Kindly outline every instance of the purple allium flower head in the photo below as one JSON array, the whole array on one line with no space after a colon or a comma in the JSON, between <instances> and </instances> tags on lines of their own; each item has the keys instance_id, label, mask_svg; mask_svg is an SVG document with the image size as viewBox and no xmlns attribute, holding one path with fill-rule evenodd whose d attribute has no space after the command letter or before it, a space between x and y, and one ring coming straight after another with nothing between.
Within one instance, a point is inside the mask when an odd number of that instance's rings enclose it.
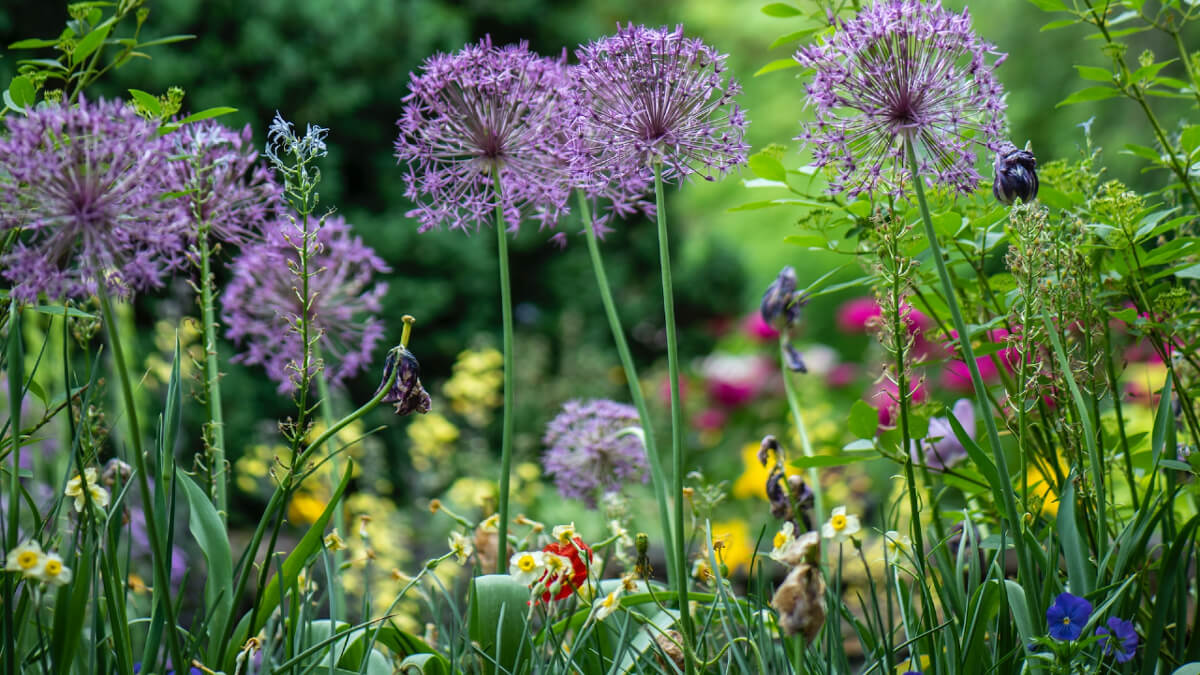
<instances>
[{"instance_id":1,"label":"purple allium flower head","mask_svg":"<svg viewBox=\"0 0 1200 675\"><path fill-rule=\"evenodd\" d=\"M732 100L741 91L736 79L726 77L725 56L698 39L685 38L682 27L653 29L630 24L609 36L576 50L579 61L576 91L580 114L578 123L580 165L576 171L591 185L636 187L651 184L653 163L662 161L664 181L679 182L696 172L710 181L747 161L748 145L743 141L747 122L743 110Z\"/></svg>"},{"instance_id":2,"label":"purple allium flower head","mask_svg":"<svg viewBox=\"0 0 1200 675\"><path fill-rule=\"evenodd\" d=\"M1139 639L1135 627L1131 622L1115 617L1110 617L1106 623L1106 627L1098 627L1095 632L1096 635L1103 636L1099 642L1104 646L1104 654L1114 654L1116 662L1123 663L1130 661L1134 656L1139 643Z\"/></svg>"},{"instance_id":3,"label":"purple allium flower head","mask_svg":"<svg viewBox=\"0 0 1200 675\"><path fill-rule=\"evenodd\" d=\"M178 201L186 218L193 226L208 225L218 241L242 245L261 236L268 223L284 218L281 186L276 183L273 172L264 164L257 162L258 153L252 141L251 127L247 125L239 134L216 121L204 121L187 125L168 135L176 161L171 163L171 178L174 190L189 193Z\"/></svg>"},{"instance_id":4,"label":"purple allium flower head","mask_svg":"<svg viewBox=\"0 0 1200 675\"><path fill-rule=\"evenodd\" d=\"M943 470L957 464L967 457L966 449L956 436L948 418L937 417L930 420L926 439L911 442L910 455L914 462L921 463L933 470ZM972 402L967 399L960 399L953 405L952 414L967 433L970 438L974 439L975 429L975 416Z\"/></svg>"},{"instance_id":5,"label":"purple allium flower head","mask_svg":"<svg viewBox=\"0 0 1200 675\"><path fill-rule=\"evenodd\" d=\"M401 118L396 121L400 131L394 147L398 161L408 163L405 194L417 207L406 215L420 219L420 232L445 225L468 233L485 223L493 223L497 204L501 207L508 231L515 232L524 217L536 218L543 227L552 227L565 211L570 189L567 170L569 158L565 128L570 122L570 106L563 94L568 71L563 59L547 59L529 50L526 42L497 48L486 37L477 44L467 46L455 54L436 54L425 61L420 74L411 74L410 89Z\"/></svg>"},{"instance_id":6,"label":"purple allium flower head","mask_svg":"<svg viewBox=\"0 0 1200 675\"><path fill-rule=\"evenodd\" d=\"M805 125L799 139L812 149L815 166L831 168L830 193L858 194L882 192L900 197L910 177L906 162L904 142L913 143L921 173L929 182L970 195L980 182L971 145L978 142L997 152L1004 132L1004 91L992 72L1006 57L1001 54L990 66L987 61L995 46L980 40L971 28L969 14L948 12L937 1L928 3L917 0L879 0L839 26L828 41L803 47L794 56L801 65L814 71L812 81L805 87L809 104L815 107L815 121Z\"/></svg>"},{"instance_id":7,"label":"purple allium flower head","mask_svg":"<svg viewBox=\"0 0 1200 675\"><path fill-rule=\"evenodd\" d=\"M564 497L578 499L591 508L596 507L598 493L617 492L626 481L647 481L645 447L639 435L629 430L636 427L640 433L640 421L635 407L607 400L567 401L560 413L548 424L543 441L548 448L543 457L544 466L547 472L554 475L558 490Z\"/></svg>"},{"instance_id":8,"label":"purple allium flower head","mask_svg":"<svg viewBox=\"0 0 1200 675\"><path fill-rule=\"evenodd\" d=\"M13 283L12 296L23 301L33 301L41 292L54 299L63 297L84 298L95 292L97 280L106 279L111 292L125 296L162 285L165 272L182 264L186 242L184 226L176 202L160 198L171 189L167 181L169 154L165 141L156 137L156 126L119 101L81 101L75 106L46 106L6 118L7 134L0 136L0 235L19 229L23 234L0 262L3 276Z\"/></svg>"},{"instance_id":9,"label":"purple allium flower head","mask_svg":"<svg viewBox=\"0 0 1200 675\"><path fill-rule=\"evenodd\" d=\"M1065 592L1058 595L1053 604L1046 610L1046 618L1049 625L1049 635L1056 640L1065 641L1072 641L1078 639L1092 612L1092 604L1083 598Z\"/></svg>"},{"instance_id":10,"label":"purple allium flower head","mask_svg":"<svg viewBox=\"0 0 1200 675\"><path fill-rule=\"evenodd\" d=\"M246 348L233 359L242 363L262 365L284 393L295 387L293 377L301 365L304 345L296 323L302 310L299 293L297 244L307 239L312 242L309 256L311 308L310 316L312 336L321 335L318 344L329 383L338 384L370 363L371 352L383 336L383 326L372 314L381 311L381 299L388 285L373 282L373 275L391 270L360 238L352 235L350 227L341 216L329 216L307 237L290 221L281 221L268 231L264 240L245 246L232 264L233 277L222 294L223 319L228 327L227 336Z\"/></svg>"}]
</instances>

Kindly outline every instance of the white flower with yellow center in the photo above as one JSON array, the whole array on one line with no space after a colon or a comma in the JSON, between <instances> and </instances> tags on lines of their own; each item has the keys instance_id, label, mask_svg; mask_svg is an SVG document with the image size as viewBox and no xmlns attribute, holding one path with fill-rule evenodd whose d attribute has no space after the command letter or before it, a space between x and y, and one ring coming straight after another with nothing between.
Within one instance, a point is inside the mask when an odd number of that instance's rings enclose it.
<instances>
[{"instance_id":1,"label":"white flower with yellow center","mask_svg":"<svg viewBox=\"0 0 1200 675\"><path fill-rule=\"evenodd\" d=\"M597 621L605 619L607 617L620 607L620 597L624 588L622 585L618 585L613 591L609 593L599 602L594 605L594 617Z\"/></svg>"},{"instance_id":2,"label":"white flower with yellow center","mask_svg":"<svg viewBox=\"0 0 1200 675\"><path fill-rule=\"evenodd\" d=\"M469 558L474 551L472 542L460 533L455 531L450 534L448 541L450 549L459 565L466 565Z\"/></svg>"},{"instance_id":3,"label":"white flower with yellow center","mask_svg":"<svg viewBox=\"0 0 1200 675\"><path fill-rule=\"evenodd\" d=\"M707 583L712 581L715 577L712 567L708 560L703 557L698 557L694 562L692 570L692 576L698 580Z\"/></svg>"},{"instance_id":4,"label":"white flower with yellow center","mask_svg":"<svg viewBox=\"0 0 1200 675\"><path fill-rule=\"evenodd\" d=\"M897 531L891 530L884 533L884 538L888 559L892 562L898 562L902 557L911 555L912 551L912 545L911 538L907 535L902 535Z\"/></svg>"},{"instance_id":5,"label":"white flower with yellow center","mask_svg":"<svg viewBox=\"0 0 1200 675\"><path fill-rule=\"evenodd\" d=\"M72 577L72 571L63 564L63 559L57 554L51 553L46 555L40 571L39 578L46 583L57 586L61 586L69 583Z\"/></svg>"},{"instance_id":6,"label":"white flower with yellow center","mask_svg":"<svg viewBox=\"0 0 1200 675\"><path fill-rule=\"evenodd\" d=\"M530 585L542 576L546 568L546 554L541 551L527 551L514 554L510 560L509 575L515 580L523 585Z\"/></svg>"},{"instance_id":7,"label":"white flower with yellow center","mask_svg":"<svg viewBox=\"0 0 1200 675\"><path fill-rule=\"evenodd\" d=\"M22 543L10 551L7 558L5 567L5 571L19 572L28 577L33 577L39 575L46 557L37 541L30 540Z\"/></svg>"},{"instance_id":8,"label":"white flower with yellow center","mask_svg":"<svg viewBox=\"0 0 1200 675\"><path fill-rule=\"evenodd\" d=\"M840 506L832 509L830 520L822 526L822 536L827 539L831 539L838 542L843 542L861 529L858 517L852 514L847 516L845 506Z\"/></svg>"},{"instance_id":9,"label":"white flower with yellow center","mask_svg":"<svg viewBox=\"0 0 1200 675\"><path fill-rule=\"evenodd\" d=\"M552 534L555 539L561 543L566 544L571 544L576 534L576 530L574 522L570 523L571 524L555 526L552 531Z\"/></svg>"},{"instance_id":10,"label":"white flower with yellow center","mask_svg":"<svg viewBox=\"0 0 1200 675\"><path fill-rule=\"evenodd\" d=\"M479 529L488 532L498 531L499 519L498 513L494 513L479 524Z\"/></svg>"},{"instance_id":11,"label":"white flower with yellow center","mask_svg":"<svg viewBox=\"0 0 1200 675\"><path fill-rule=\"evenodd\" d=\"M792 522L788 521L783 524L781 528L774 536L772 542L773 548L769 555L771 559L781 562L790 547L795 540L794 525Z\"/></svg>"},{"instance_id":12,"label":"white flower with yellow center","mask_svg":"<svg viewBox=\"0 0 1200 675\"><path fill-rule=\"evenodd\" d=\"M347 549L347 546L342 538L341 538L337 528L334 528L324 539L324 546L330 551L335 552Z\"/></svg>"},{"instance_id":13,"label":"white flower with yellow center","mask_svg":"<svg viewBox=\"0 0 1200 675\"><path fill-rule=\"evenodd\" d=\"M82 475L78 474L69 480L64 491L64 496L73 497L75 501L75 508L76 512L82 512L89 497L92 503L102 508L106 508L111 500L108 491L99 484L99 477L98 470L94 467L87 467ZM84 483L88 496L85 497Z\"/></svg>"}]
</instances>

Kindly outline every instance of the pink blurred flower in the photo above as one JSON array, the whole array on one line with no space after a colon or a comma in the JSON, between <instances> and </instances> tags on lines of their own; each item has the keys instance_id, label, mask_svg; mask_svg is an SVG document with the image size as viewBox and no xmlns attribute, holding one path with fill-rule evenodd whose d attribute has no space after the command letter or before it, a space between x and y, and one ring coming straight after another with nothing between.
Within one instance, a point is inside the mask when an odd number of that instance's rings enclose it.
<instances>
[{"instance_id":1,"label":"pink blurred flower","mask_svg":"<svg viewBox=\"0 0 1200 675\"><path fill-rule=\"evenodd\" d=\"M868 332L870 322L881 314L881 310L873 297L861 297L849 300L841 304L836 313L836 320L839 330L848 334L864 334Z\"/></svg>"},{"instance_id":2,"label":"pink blurred flower","mask_svg":"<svg viewBox=\"0 0 1200 675\"><path fill-rule=\"evenodd\" d=\"M826 380L827 384L831 387L840 389L846 387L852 383L858 374L858 370L854 363L841 363L834 366L827 375Z\"/></svg>"},{"instance_id":3,"label":"pink blurred flower","mask_svg":"<svg viewBox=\"0 0 1200 675\"><path fill-rule=\"evenodd\" d=\"M743 332L757 342L765 343L777 340L781 333L764 320L759 312L753 312L744 319L742 323Z\"/></svg>"},{"instance_id":4,"label":"pink blurred flower","mask_svg":"<svg viewBox=\"0 0 1200 675\"><path fill-rule=\"evenodd\" d=\"M695 415L692 420L692 424L696 428L703 431L711 431L720 429L724 424L728 417L728 413L721 409L714 407L710 407Z\"/></svg>"},{"instance_id":5,"label":"pink blurred flower","mask_svg":"<svg viewBox=\"0 0 1200 675\"><path fill-rule=\"evenodd\" d=\"M773 372L771 362L759 355L739 355L715 353L705 359L700 369L706 380L706 385L709 395L718 403L730 408L735 408L746 404L760 393Z\"/></svg>"},{"instance_id":6,"label":"pink blurred flower","mask_svg":"<svg viewBox=\"0 0 1200 675\"><path fill-rule=\"evenodd\" d=\"M864 396L864 400L878 409L880 427L892 427L899 419L898 399L899 389L896 383L885 377L874 384ZM925 401L928 397L928 392L922 381L909 383L910 397L915 404Z\"/></svg>"}]
</instances>

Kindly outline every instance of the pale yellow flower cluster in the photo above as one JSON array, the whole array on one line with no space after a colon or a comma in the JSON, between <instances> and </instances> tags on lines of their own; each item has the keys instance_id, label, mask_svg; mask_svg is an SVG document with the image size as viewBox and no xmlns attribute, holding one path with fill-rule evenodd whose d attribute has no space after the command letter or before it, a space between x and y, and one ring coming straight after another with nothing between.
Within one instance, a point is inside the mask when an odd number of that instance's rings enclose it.
<instances>
[{"instance_id":1,"label":"pale yellow flower cluster","mask_svg":"<svg viewBox=\"0 0 1200 675\"><path fill-rule=\"evenodd\" d=\"M110 502L109 491L99 484L99 471L94 467L87 467L83 474L77 474L69 480L64 491L65 496L73 498L76 512L82 512L89 498L92 504L100 508L106 508Z\"/></svg>"},{"instance_id":2,"label":"pale yellow flower cluster","mask_svg":"<svg viewBox=\"0 0 1200 675\"><path fill-rule=\"evenodd\" d=\"M453 367L453 376L443 385L443 391L449 401L451 409L456 413L463 416L475 428L485 427L490 421L493 411L502 404L503 362L502 354L498 350L489 348L481 350L467 350L460 353Z\"/></svg>"},{"instance_id":3,"label":"pale yellow flower cluster","mask_svg":"<svg viewBox=\"0 0 1200 675\"><path fill-rule=\"evenodd\" d=\"M61 586L69 583L72 577L72 572L70 568L64 565L63 559L56 553L45 553L37 541L30 540L22 543L9 552L5 565L5 571L20 573L25 578L39 581L56 586Z\"/></svg>"}]
</instances>

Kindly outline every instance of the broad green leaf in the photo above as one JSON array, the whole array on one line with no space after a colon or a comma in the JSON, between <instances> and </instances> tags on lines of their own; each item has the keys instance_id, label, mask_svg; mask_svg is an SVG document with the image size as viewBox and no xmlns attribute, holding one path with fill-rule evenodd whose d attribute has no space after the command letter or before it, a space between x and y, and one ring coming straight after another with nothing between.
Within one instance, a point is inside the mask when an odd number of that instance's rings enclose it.
<instances>
[{"instance_id":1,"label":"broad green leaf","mask_svg":"<svg viewBox=\"0 0 1200 675\"><path fill-rule=\"evenodd\" d=\"M1181 666L1172 672L1172 675L1200 675L1200 662L1192 662Z\"/></svg>"},{"instance_id":2,"label":"broad green leaf","mask_svg":"<svg viewBox=\"0 0 1200 675\"><path fill-rule=\"evenodd\" d=\"M823 235L815 234L802 234L800 235L789 235L784 238L785 243L809 248L828 249L828 243L826 239Z\"/></svg>"},{"instance_id":3,"label":"broad green leaf","mask_svg":"<svg viewBox=\"0 0 1200 675\"><path fill-rule=\"evenodd\" d=\"M78 65L82 62L102 45L111 30L113 24L113 20L112 18L98 26L79 40L71 54L71 60L73 65Z\"/></svg>"},{"instance_id":4,"label":"broad green leaf","mask_svg":"<svg viewBox=\"0 0 1200 675\"><path fill-rule=\"evenodd\" d=\"M1089 80L1101 82L1113 82L1113 74L1108 70L1104 68L1090 66L1076 65L1075 67L1082 78Z\"/></svg>"},{"instance_id":5,"label":"broad green leaf","mask_svg":"<svg viewBox=\"0 0 1200 675\"><path fill-rule=\"evenodd\" d=\"M777 38L769 45L768 49L773 49L783 45L789 44L805 38L822 28L818 26L796 31L783 35Z\"/></svg>"},{"instance_id":6,"label":"broad green leaf","mask_svg":"<svg viewBox=\"0 0 1200 675\"><path fill-rule=\"evenodd\" d=\"M1200 279L1200 263L1191 265L1183 269L1174 272L1174 276L1178 278Z\"/></svg>"},{"instance_id":7,"label":"broad green leaf","mask_svg":"<svg viewBox=\"0 0 1200 675\"><path fill-rule=\"evenodd\" d=\"M1180 141L1183 148L1189 154L1196 150L1200 145L1200 125L1188 125L1182 130Z\"/></svg>"},{"instance_id":8,"label":"broad green leaf","mask_svg":"<svg viewBox=\"0 0 1200 675\"><path fill-rule=\"evenodd\" d=\"M1090 594L1095 586L1094 570L1089 563L1087 556L1087 550L1081 538L1081 531L1076 515L1076 499L1074 493L1074 479L1078 476L1073 472L1064 486L1056 519L1056 527L1066 564L1072 592L1081 597Z\"/></svg>"},{"instance_id":9,"label":"broad green leaf","mask_svg":"<svg viewBox=\"0 0 1200 675\"><path fill-rule=\"evenodd\" d=\"M136 43L138 48L171 44L192 39L195 39L196 35L186 34L178 34L155 39L145 42Z\"/></svg>"},{"instance_id":10,"label":"broad green leaf","mask_svg":"<svg viewBox=\"0 0 1200 675\"><path fill-rule=\"evenodd\" d=\"M1130 154L1132 154L1152 162L1161 163L1162 158L1158 151L1150 147L1134 144L1125 144L1125 150Z\"/></svg>"},{"instance_id":11,"label":"broad green leaf","mask_svg":"<svg viewBox=\"0 0 1200 675\"><path fill-rule=\"evenodd\" d=\"M800 64L792 58L775 60L767 64L754 73L754 77L781 70L800 67Z\"/></svg>"},{"instance_id":12,"label":"broad green leaf","mask_svg":"<svg viewBox=\"0 0 1200 675\"><path fill-rule=\"evenodd\" d=\"M445 658L435 654L416 654L406 658L400 663L399 668L401 675L450 675L450 670Z\"/></svg>"},{"instance_id":13,"label":"broad green leaf","mask_svg":"<svg viewBox=\"0 0 1200 675\"><path fill-rule=\"evenodd\" d=\"M1028 0L1033 4L1043 11L1051 12L1052 11L1065 11L1069 10L1062 0Z\"/></svg>"},{"instance_id":14,"label":"broad green leaf","mask_svg":"<svg viewBox=\"0 0 1200 675\"><path fill-rule=\"evenodd\" d=\"M756 175L764 179L786 183L787 172L786 169L780 161L771 155L761 152L749 156L748 165L751 171Z\"/></svg>"},{"instance_id":15,"label":"broad green leaf","mask_svg":"<svg viewBox=\"0 0 1200 675\"><path fill-rule=\"evenodd\" d=\"M36 91L32 82L28 77L22 76L18 76L13 78L8 88L9 98L16 108L21 110L33 105L36 101Z\"/></svg>"},{"instance_id":16,"label":"broad green leaf","mask_svg":"<svg viewBox=\"0 0 1200 675\"><path fill-rule=\"evenodd\" d=\"M876 459L881 456L876 450L866 451L845 452L838 455L821 455L810 457L799 457L789 461L790 466L802 469L815 468L823 468L846 465L866 460Z\"/></svg>"},{"instance_id":17,"label":"broad green leaf","mask_svg":"<svg viewBox=\"0 0 1200 675\"><path fill-rule=\"evenodd\" d=\"M129 92L136 102L155 117L161 117L161 103L157 97L147 92L136 89L128 89Z\"/></svg>"},{"instance_id":18,"label":"broad green leaf","mask_svg":"<svg viewBox=\"0 0 1200 675\"><path fill-rule=\"evenodd\" d=\"M1024 588L1015 581L1011 580L1005 580L1005 588L1012 617L1016 623L1021 644L1028 645L1027 649L1032 649L1033 639L1038 636L1034 633L1034 628L1030 618L1031 617Z\"/></svg>"},{"instance_id":19,"label":"broad green leaf","mask_svg":"<svg viewBox=\"0 0 1200 675\"><path fill-rule=\"evenodd\" d=\"M534 656L528 638L526 620L530 591L529 587L518 582L508 575L493 574L477 576L472 579L469 603L469 636L486 657L482 659L483 671L486 675L523 672L524 668L518 664L526 662Z\"/></svg>"},{"instance_id":20,"label":"broad green leaf","mask_svg":"<svg viewBox=\"0 0 1200 675\"><path fill-rule=\"evenodd\" d=\"M15 42L9 45L9 49L30 49L56 46L60 42L56 39L39 39L33 38Z\"/></svg>"},{"instance_id":21,"label":"broad green leaf","mask_svg":"<svg viewBox=\"0 0 1200 675\"><path fill-rule=\"evenodd\" d=\"M871 439L875 437L879 422L878 411L866 402L860 399L852 405L847 423L850 431L859 439Z\"/></svg>"},{"instance_id":22,"label":"broad green leaf","mask_svg":"<svg viewBox=\"0 0 1200 675\"><path fill-rule=\"evenodd\" d=\"M1046 32L1066 27L1073 26L1079 22L1075 19L1063 19L1050 22L1044 25L1040 28L1040 32Z\"/></svg>"},{"instance_id":23,"label":"broad green leaf","mask_svg":"<svg viewBox=\"0 0 1200 675\"><path fill-rule=\"evenodd\" d=\"M180 125L212 118L236 112L237 108L227 107L213 107L187 116L178 122Z\"/></svg>"},{"instance_id":24,"label":"broad green leaf","mask_svg":"<svg viewBox=\"0 0 1200 675\"><path fill-rule=\"evenodd\" d=\"M761 8L762 13L773 17L785 18L803 15L800 10L786 3L776 2L767 5Z\"/></svg>"},{"instance_id":25,"label":"broad green leaf","mask_svg":"<svg viewBox=\"0 0 1200 675\"><path fill-rule=\"evenodd\" d=\"M206 561L207 571L204 592L205 605L212 613L209 618L208 631L210 638L210 658L215 664L220 658L220 639L224 634L233 606L233 567L231 550L225 527L218 513L203 490L186 474L176 470L176 482L181 487L189 506L188 526Z\"/></svg>"},{"instance_id":26,"label":"broad green leaf","mask_svg":"<svg viewBox=\"0 0 1200 675\"><path fill-rule=\"evenodd\" d=\"M1079 103L1102 100L1119 96L1120 91L1112 87L1105 87L1097 86L1095 87L1089 87L1075 92L1057 104L1055 108Z\"/></svg>"}]
</instances>

